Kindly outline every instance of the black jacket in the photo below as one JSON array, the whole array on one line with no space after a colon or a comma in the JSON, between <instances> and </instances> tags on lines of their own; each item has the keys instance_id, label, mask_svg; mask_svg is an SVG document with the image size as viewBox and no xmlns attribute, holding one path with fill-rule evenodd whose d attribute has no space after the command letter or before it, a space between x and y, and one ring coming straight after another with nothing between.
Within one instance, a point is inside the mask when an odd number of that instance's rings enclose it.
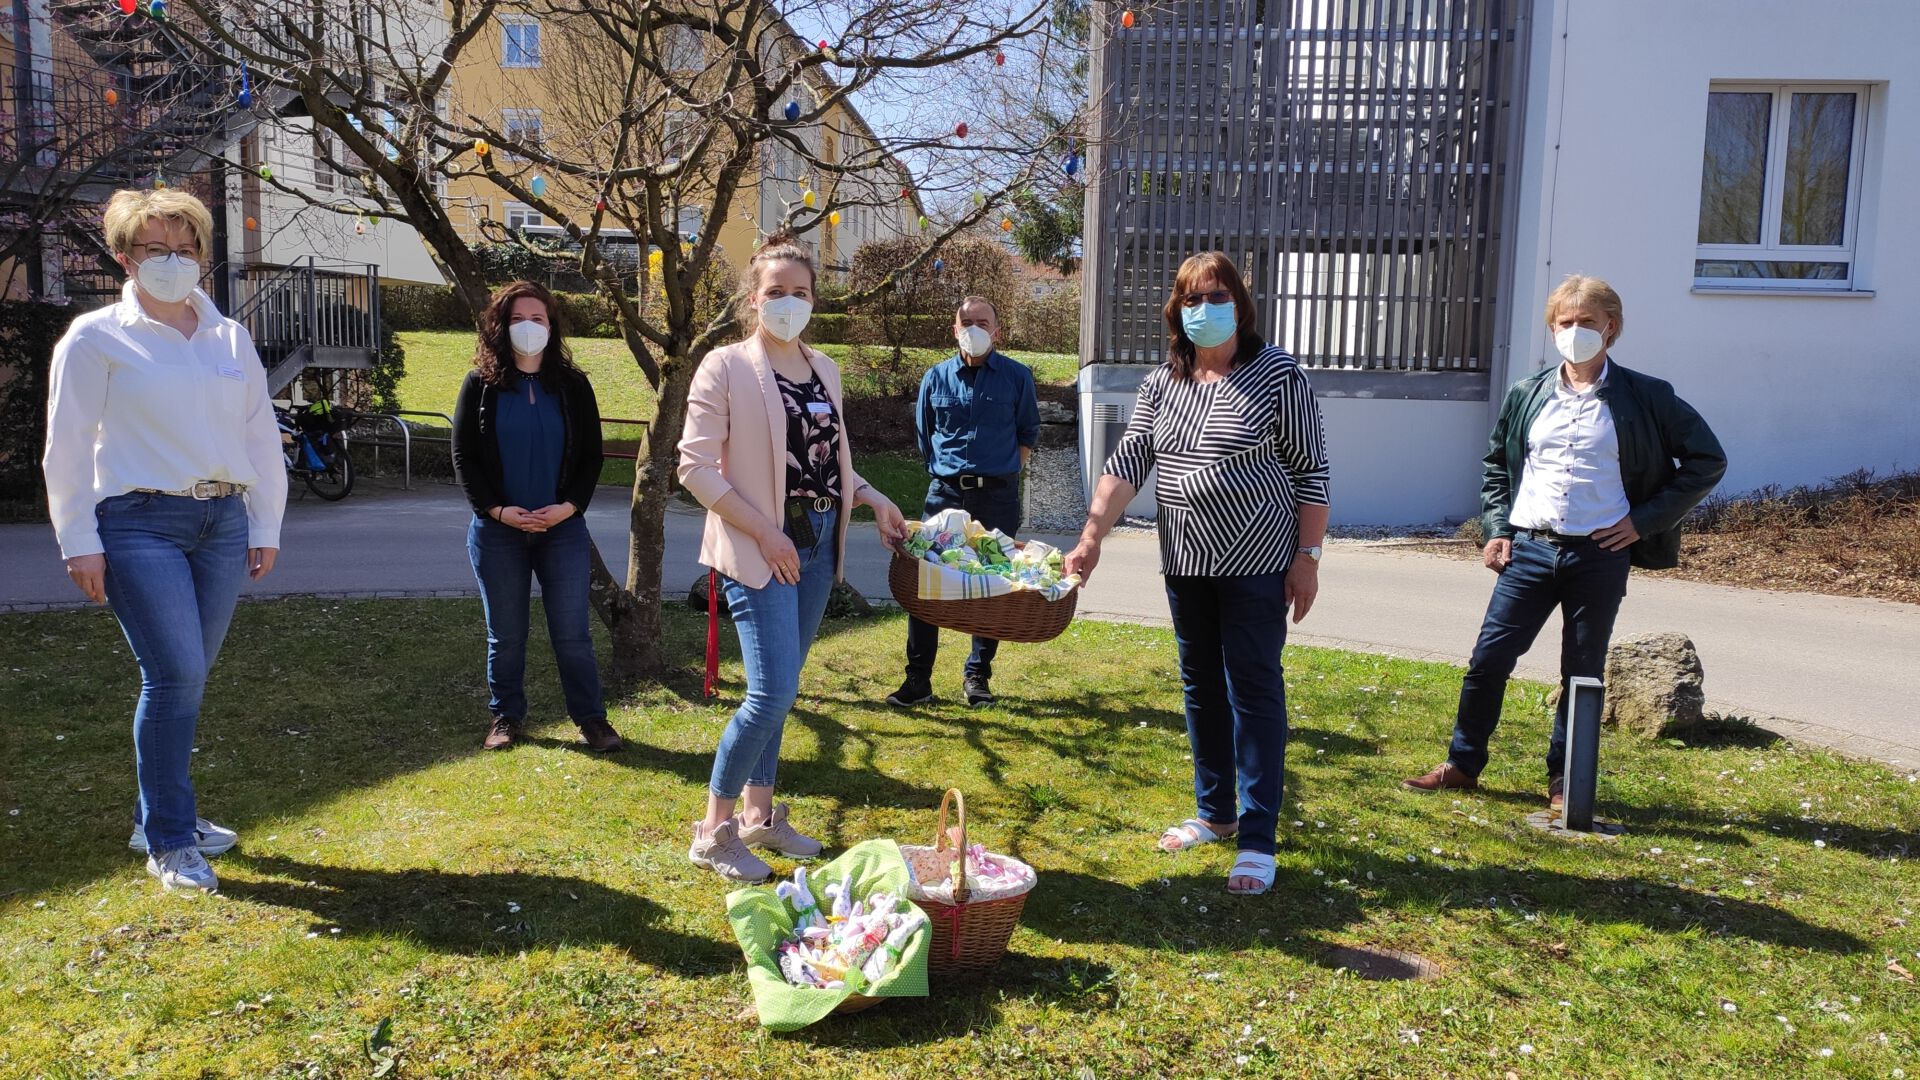
<instances>
[{"instance_id":1,"label":"black jacket","mask_svg":"<svg viewBox=\"0 0 1920 1080\"><path fill-rule=\"evenodd\" d=\"M1608 379L1598 395L1607 405L1617 433L1623 484L1635 530L1642 537L1629 549L1632 565L1655 569L1678 566L1681 519L1711 491L1727 470L1727 457L1705 420L1664 381L1628 369L1609 359ZM1513 385L1507 393L1485 457L1482 502L1484 535L1489 539L1511 537L1515 531L1508 520L1526 460L1528 432L1558 383L1560 365L1556 364Z\"/></svg>"},{"instance_id":2,"label":"black jacket","mask_svg":"<svg viewBox=\"0 0 1920 1080\"><path fill-rule=\"evenodd\" d=\"M488 518L494 508L504 505L503 475L496 430L498 414L498 390L484 382L477 371L470 371L462 384L455 409L451 456L457 477L476 513ZM564 432L563 450L557 488L560 501L571 503L583 514L595 490L602 462L602 440L600 416L592 386L584 375L562 369L557 373Z\"/></svg>"}]
</instances>

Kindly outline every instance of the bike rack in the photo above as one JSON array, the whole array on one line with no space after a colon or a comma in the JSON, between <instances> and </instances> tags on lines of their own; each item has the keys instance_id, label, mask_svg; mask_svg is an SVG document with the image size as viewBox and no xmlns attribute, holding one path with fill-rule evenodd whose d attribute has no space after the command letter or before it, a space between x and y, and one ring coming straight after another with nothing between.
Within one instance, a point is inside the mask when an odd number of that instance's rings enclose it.
<instances>
[{"instance_id":1,"label":"bike rack","mask_svg":"<svg viewBox=\"0 0 1920 1080\"><path fill-rule=\"evenodd\" d=\"M373 422L386 421L394 425L401 435L403 450L403 490L411 490L411 431L407 424L397 416L391 413L359 413L359 422ZM374 467L375 475L379 475L379 462L381 443L370 438L366 441L373 447L375 460Z\"/></svg>"}]
</instances>

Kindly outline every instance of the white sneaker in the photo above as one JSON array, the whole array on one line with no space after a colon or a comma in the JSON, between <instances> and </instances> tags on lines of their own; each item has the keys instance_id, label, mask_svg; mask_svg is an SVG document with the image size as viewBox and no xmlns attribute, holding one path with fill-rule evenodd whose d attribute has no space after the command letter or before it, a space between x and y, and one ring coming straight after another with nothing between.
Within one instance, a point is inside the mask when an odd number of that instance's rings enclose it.
<instances>
[{"instance_id":1,"label":"white sneaker","mask_svg":"<svg viewBox=\"0 0 1920 1080\"><path fill-rule=\"evenodd\" d=\"M237 844L238 837L236 832L202 818L196 818L195 839L197 849L203 856L216 856L227 852ZM149 853L149 847L142 827L134 827L128 845L131 850L142 853Z\"/></svg>"},{"instance_id":2,"label":"white sneaker","mask_svg":"<svg viewBox=\"0 0 1920 1080\"><path fill-rule=\"evenodd\" d=\"M210 892L218 889L217 878L202 854L196 848L183 848L155 855L148 855L147 868L149 873L159 879L168 892L178 888Z\"/></svg>"}]
</instances>

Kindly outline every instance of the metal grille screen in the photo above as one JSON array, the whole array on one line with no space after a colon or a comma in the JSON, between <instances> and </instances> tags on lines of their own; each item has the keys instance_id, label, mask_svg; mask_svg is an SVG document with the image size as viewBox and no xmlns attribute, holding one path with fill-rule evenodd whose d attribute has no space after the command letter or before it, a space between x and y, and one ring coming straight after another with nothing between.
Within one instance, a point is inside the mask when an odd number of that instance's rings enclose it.
<instances>
[{"instance_id":1,"label":"metal grille screen","mask_svg":"<svg viewBox=\"0 0 1920 1080\"><path fill-rule=\"evenodd\" d=\"M1194 0L1154 6L1132 30L1110 24L1097 40L1091 87L1099 107L1093 135L1100 168L1091 182L1087 262L1088 362L1154 363L1163 358L1165 331L1161 311L1180 261L1199 250L1223 249L1247 275L1269 335L1310 366L1378 370L1486 372L1493 344L1492 288L1514 73L1516 0Z\"/></svg>"}]
</instances>

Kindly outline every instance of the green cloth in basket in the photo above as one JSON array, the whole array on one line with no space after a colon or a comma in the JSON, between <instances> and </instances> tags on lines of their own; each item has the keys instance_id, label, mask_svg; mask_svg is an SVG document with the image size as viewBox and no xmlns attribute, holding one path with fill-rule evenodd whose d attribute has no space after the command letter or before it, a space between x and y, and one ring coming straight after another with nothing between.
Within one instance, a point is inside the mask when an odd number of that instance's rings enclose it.
<instances>
[{"instance_id":1,"label":"green cloth in basket","mask_svg":"<svg viewBox=\"0 0 1920 1080\"><path fill-rule=\"evenodd\" d=\"M931 925L924 926L908 940L899 963L883 978L868 984L859 972L850 973L845 989L829 990L792 985L780 973L774 949L794 932L794 914L769 884L738 889L727 897L728 917L748 964L748 975L761 1025L775 1031L794 1031L823 1019L854 992L874 997L923 997L929 994L928 971ZM808 884L815 897L825 906L825 888L830 882L848 881L853 899L859 900L878 890L905 898L910 875L894 840L864 841L822 867L808 870Z\"/></svg>"}]
</instances>

